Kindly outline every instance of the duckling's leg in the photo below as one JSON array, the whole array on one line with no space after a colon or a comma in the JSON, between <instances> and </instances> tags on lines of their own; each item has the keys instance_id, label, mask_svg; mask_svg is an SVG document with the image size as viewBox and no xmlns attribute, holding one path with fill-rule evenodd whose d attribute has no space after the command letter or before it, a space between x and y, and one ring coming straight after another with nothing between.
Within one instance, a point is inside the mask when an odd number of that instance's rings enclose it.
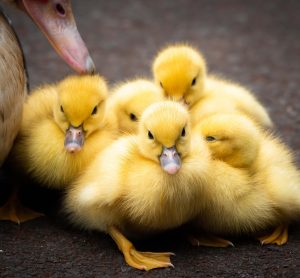
<instances>
[{"instance_id":1,"label":"duckling's leg","mask_svg":"<svg viewBox=\"0 0 300 278\"><path fill-rule=\"evenodd\" d=\"M272 233L258 238L258 239L262 245L271 244L283 245L283 244L287 243L288 239L288 225L284 224L286 225L281 225L276 228Z\"/></svg>"},{"instance_id":2,"label":"duckling's leg","mask_svg":"<svg viewBox=\"0 0 300 278\"><path fill-rule=\"evenodd\" d=\"M141 252L136 250L132 243L115 227L111 227L108 232L117 245L119 249L123 254L128 265L138 269L145 270L150 270L155 268L174 267L170 260L170 256L175 254L169 252L163 253Z\"/></svg>"},{"instance_id":3,"label":"duckling's leg","mask_svg":"<svg viewBox=\"0 0 300 278\"><path fill-rule=\"evenodd\" d=\"M41 213L36 212L30 209L23 206L20 201L17 195L17 192L15 191L5 204L0 208L0 220L8 220L14 222L18 224L43 216L43 214Z\"/></svg>"},{"instance_id":4,"label":"duckling's leg","mask_svg":"<svg viewBox=\"0 0 300 278\"><path fill-rule=\"evenodd\" d=\"M216 247L222 247L222 248L231 246L234 247L234 244L230 241L224 239L211 235L204 235L198 236L188 235L187 239L193 246L197 246Z\"/></svg>"}]
</instances>

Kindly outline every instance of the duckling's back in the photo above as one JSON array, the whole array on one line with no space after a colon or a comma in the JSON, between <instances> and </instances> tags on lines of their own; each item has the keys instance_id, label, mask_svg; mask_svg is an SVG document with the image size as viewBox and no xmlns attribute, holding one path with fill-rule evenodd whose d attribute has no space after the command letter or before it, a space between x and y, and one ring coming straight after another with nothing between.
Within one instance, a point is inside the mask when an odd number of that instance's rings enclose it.
<instances>
[{"instance_id":1,"label":"duckling's back","mask_svg":"<svg viewBox=\"0 0 300 278\"><path fill-rule=\"evenodd\" d=\"M213 75L209 75L206 80L205 87L205 94L202 100L198 102L196 106L192 108L193 117L195 122L199 122L202 118L213 114L220 113L228 113L235 112L242 113L253 119L255 122L264 127L269 128L273 126L273 124L266 110L259 102L253 94L252 94L244 87L231 81L223 79Z\"/></svg>"},{"instance_id":2,"label":"duckling's back","mask_svg":"<svg viewBox=\"0 0 300 278\"><path fill-rule=\"evenodd\" d=\"M278 137L268 135L263 141L257 160L254 165L255 173L255 179L265 187L273 201L283 221L285 217L288 223L288 220L300 219L300 171L297 169L292 152Z\"/></svg>"}]
</instances>

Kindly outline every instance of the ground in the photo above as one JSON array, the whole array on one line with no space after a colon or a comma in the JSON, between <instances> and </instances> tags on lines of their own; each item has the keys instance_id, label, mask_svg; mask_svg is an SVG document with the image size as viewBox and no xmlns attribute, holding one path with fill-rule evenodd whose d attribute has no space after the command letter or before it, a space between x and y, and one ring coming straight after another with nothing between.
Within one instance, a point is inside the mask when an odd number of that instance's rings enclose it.
<instances>
[{"instance_id":1,"label":"ground","mask_svg":"<svg viewBox=\"0 0 300 278\"><path fill-rule=\"evenodd\" d=\"M210 72L219 73L248 87L267 108L276 126L277 132L293 151L297 165L300 166L300 60L300 4L299 0L245 1L231 0L225 1L209 0L137 1L139 0L117 1L91 0L87 1L73 0L73 7L79 30L89 49L99 72L105 76L110 85L116 82L136 76L151 76L151 61L157 51L167 44L174 42L188 42L200 49L206 57ZM223 249L192 247L182 238L180 232L173 232L148 240L136 242L136 246L140 249L150 251L162 250L177 253L172 259L175 268L153 270L147 273L129 268L113 241L106 235L95 232L82 232L65 224L64 220L57 211L56 194L36 189L30 197L35 200L37 206L46 211L46 217L20 225L7 222L0 222L0 277L130 277L143 275L154 277L300 277L300 223L296 223L291 227L289 242L284 246L261 246L254 238L242 238L234 239L235 247ZM47 82L57 81L71 72L51 48L44 37L24 14L10 9L6 10L11 18L22 43L28 67L31 88ZM44 200L54 200L54 205Z\"/></svg>"}]
</instances>

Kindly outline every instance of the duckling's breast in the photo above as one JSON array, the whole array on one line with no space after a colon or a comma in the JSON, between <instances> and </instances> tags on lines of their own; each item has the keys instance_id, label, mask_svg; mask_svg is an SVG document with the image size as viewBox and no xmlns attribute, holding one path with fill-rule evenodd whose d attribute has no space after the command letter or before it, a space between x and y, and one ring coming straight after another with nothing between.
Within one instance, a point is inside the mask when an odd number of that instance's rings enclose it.
<instances>
[{"instance_id":1,"label":"duckling's breast","mask_svg":"<svg viewBox=\"0 0 300 278\"><path fill-rule=\"evenodd\" d=\"M153 234L157 233L178 227L194 218L198 211L199 201L201 193L200 187L191 185L194 184L190 176L184 171L173 176L166 173L162 173L159 165L156 170L161 172L154 175L154 169L148 169L151 175L147 174L147 180L144 178L144 185L143 194L135 194L125 201L123 220L123 232L131 236ZM137 187L138 183L134 186Z\"/></svg>"}]
</instances>

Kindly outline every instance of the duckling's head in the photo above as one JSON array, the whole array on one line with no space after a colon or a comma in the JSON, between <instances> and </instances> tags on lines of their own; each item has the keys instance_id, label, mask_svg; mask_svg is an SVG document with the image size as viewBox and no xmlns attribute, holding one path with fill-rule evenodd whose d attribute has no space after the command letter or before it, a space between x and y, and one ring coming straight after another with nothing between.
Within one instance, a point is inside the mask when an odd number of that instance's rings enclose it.
<instances>
[{"instance_id":1,"label":"duckling's head","mask_svg":"<svg viewBox=\"0 0 300 278\"><path fill-rule=\"evenodd\" d=\"M143 79L138 79L133 81L127 82L117 88L114 97L116 102L114 107L117 117L120 131L126 133L137 133L138 127L138 122L144 110L150 105L155 102L161 101L163 98L160 88L150 81Z\"/></svg>"},{"instance_id":2,"label":"duckling's head","mask_svg":"<svg viewBox=\"0 0 300 278\"><path fill-rule=\"evenodd\" d=\"M73 152L80 150L84 143L84 139L86 138L95 131L102 127L104 118L107 93L107 88L106 83L103 78L98 75L86 75L82 76L70 76L59 83L56 87L58 99L54 106L54 120L66 135L65 140L65 147L68 151Z\"/></svg>"},{"instance_id":3,"label":"duckling's head","mask_svg":"<svg viewBox=\"0 0 300 278\"><path fill-rule=\"evenodd\" d=\"M201 132L211 151L213 158L222 160L235 167L249 167L253 163L257 156L259 150L261 135L259 128L248 118L239 114L214 114L214 115L204 119L195 127L195 131Z\"/></svg>"},{"instance_id":4,"label":"duckling's head","mask_svg":"<svg viewBox=\"0 0 300 278\"><path fill-rule=\"evenodd\" d=\"M165 101L161 102L155 103L148 107L142 115L139 127L139 135L138 133L140 151L145 158L158 162L159 162L163 170L170 174L174 174L177 173L181 166L181 161L188 155L190 147L190 128L189 115L186 109L181 104L170 101Z\"/></svg>"},{"instance_id":5,"label":"duckling's head","mask_svg":"<svg viewBox=\"0 0 300 278\"><path fill-rule=\"evenodd\" d=\"M166 96L173 100L182 101L190 107L201 98L202 93L204 89L204 83L206 75L206 64L204 59L200 53L195 49L186 45L174 45L166 48L159 52L154 61L152 68L155 80L162 88Z\"/></svg>"}]
</instances>

